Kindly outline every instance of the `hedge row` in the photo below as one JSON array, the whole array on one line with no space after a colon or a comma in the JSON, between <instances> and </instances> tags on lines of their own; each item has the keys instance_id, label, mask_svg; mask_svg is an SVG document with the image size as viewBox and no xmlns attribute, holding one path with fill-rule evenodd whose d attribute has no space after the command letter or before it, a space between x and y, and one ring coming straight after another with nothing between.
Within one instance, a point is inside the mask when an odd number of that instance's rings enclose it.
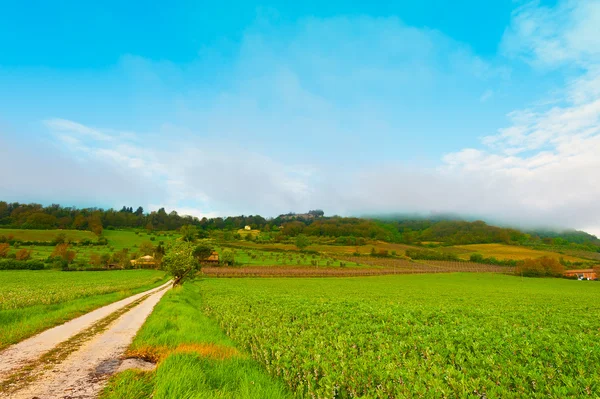
<instances>
[{"instance_id":1,"label":"hedge row","mask_svg":"<svg viewBox=\"0 0 600 399\"><path fill-rule=\"evenodd\" d=\"M44 269L45 265L42 261L36 260L31 260L23 261L12 259L0 259L0 270L40 270Z\"/></svg>"}]
</instances>

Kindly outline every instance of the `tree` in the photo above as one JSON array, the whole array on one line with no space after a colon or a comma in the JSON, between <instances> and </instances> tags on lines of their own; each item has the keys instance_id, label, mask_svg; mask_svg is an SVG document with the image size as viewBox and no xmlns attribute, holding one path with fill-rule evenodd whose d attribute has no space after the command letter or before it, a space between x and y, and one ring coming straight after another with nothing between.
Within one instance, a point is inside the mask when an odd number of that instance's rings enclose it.
<instances>
[{"instance_id":1,"label":"tree","mask_svg":"<svg viewBox=\"0 0 600 399\"><path fill-rule=\"evenodd\" d=\"M209 245L205 244L202 244L195 247L193 252L193 256L195 257L198 262L203 262L201 261L205 260L212 254L213 250Z\"/></svg>"},{"instance_id":2,"label":"tree","mask_svg":"<svg viewBox=\"0 0 600 399\"><path fill-rule=\"evenodd\" d=\"M233 266L235 263L235 259L233 251L232 251L228 249L228 250L223 251L221 258L222 265L223 264L230 266Z\"/></svg>"},{"instance_id":3,"label":"tree","mask_svg":"<svg viewBox=\"0 0 600 399\"><path fill-rule=\"evenodd\" d=\"M31 256L32 251L27 249L20 249L20 250L16 252L16 259L19 260L24 260L22 261L28 260L32 257Z\"/></svg>"},{"instance_id":4,"label":"tree","mask_svg":"<svg viewBox=\"0 0 600 399\"><path fill-rule=\"evenodd\" d=\"M173 278L173 286L181 284L186 280L194 277L197 270L199 270L199 262L193 257L194 246L188 242L183 241L181 242L177 242L171 247L162 260L162 268L170 274Z\"/></svg>"},{"instance_id":5,"label":"tree","mask_svg":"<svg viewBox=\"0 0 600 399\"><path fill-rule=\"evenodd\" d=\"M10 248L10 244L6 243L0 243L0 258L4 258L8 255Z\"/></svg>"},{"instance_id":6,"label":"tree","mask_svg":"<svg viewBox=\"0 0 600 399\"><path fill-rule=\"evenodd\" d=\"M68 243L64 243L62 244L58 244L55 248L51 255L52 257L59 258L65 262L67 264L68 264L72 263L76 255L75 251L69 250L69 245Z\"/></svg>"},{"instance_id":7,"label":"tree","mask_svg":"<svg viewBox=\"0 0 600 399\"><path fill-rule=\"evenodd\" d=\"M66 242L67 242L67 237L66 233L62 232L61 232L57 234L53 241L54 244L62 244Z\"/></svg>"},{"instance_id":8,"label":"tree","mask_svg":"<svg viewBox=\"0 0 600 399\"><path fill-rule=\"evenodd\" d=\"M140 244L139 248L139 252L141 256L153 255L155 250L154 245L149 241L145 241Z\"/></svg>"},{"instance_id":9,"label":"tree","mask_svg":"<svg viewBox=\"0 0 600 399\"><path fill-rule=\"evenodd\" d=\"M311 243L307 236L303 234L300 234L296 237L295 244L301 251L310 245L311 245Z\"/></svg>"},{"instance_id":10,"label":"tree","mask_svg":"<svg viewBox=\"0 0 600 399\"><path fill-rule=\"evenodd\" d=\"M198 233L196 227L192 225L185 225L181 227L180 232L182 236L183 241L192 242L196 239Z\"/></svg>"}]
</instances>

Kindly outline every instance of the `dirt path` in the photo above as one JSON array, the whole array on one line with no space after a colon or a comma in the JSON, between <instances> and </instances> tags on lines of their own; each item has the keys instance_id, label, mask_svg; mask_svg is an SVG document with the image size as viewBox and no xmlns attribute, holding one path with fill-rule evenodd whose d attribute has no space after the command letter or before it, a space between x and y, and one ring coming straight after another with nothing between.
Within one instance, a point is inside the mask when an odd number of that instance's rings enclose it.
<instances>
[{"instance_id":1,"label":"dirt path","mask_svg":"<svg viewBox=\"0 0 600 399\"><path fill-rule=\"evenodd\" d=\"M31 373L35 377L29 384L15 392L0 394L0 396L10 398L44 399L49 398L95 398L101 389L105 381L119 366L121 362L120 358L145 320L172 283L168 283L160 287L128 298L90 313L24 341L0 353L0 370L4 370L4 377L15 371L23 373L23 369L31 368L36 371ZM55 361L31 366L31 362L40 359L60 347L71 344L70 340L77 340L78 349L71 353L66 352L65 358L56 357ZM94 327L103 323L107 324L99 331L94 331ZM115 320L111 320L111 315L119 317Z\"/></svg>"}]
</instances>

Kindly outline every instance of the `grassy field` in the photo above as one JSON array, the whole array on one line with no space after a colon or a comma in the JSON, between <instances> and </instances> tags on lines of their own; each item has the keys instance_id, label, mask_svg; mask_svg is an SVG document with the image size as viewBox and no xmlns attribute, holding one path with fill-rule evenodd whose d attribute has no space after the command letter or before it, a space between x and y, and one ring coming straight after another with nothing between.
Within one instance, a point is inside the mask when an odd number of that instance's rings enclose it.
<instances>
[{"instance_id":1,"label":"grassy field","mask_svg":"<svg viewBox=\"0 0 600 399\"><path fill-rule=\"evenodd\" d=\"M350 255L356 252L362 255L369 255L374 247L375 251L386 250L390 252L395 251L397 255L404 255L407 249L419 249L419 247L412 246L403 244L391 243L380 241L374 241L364 245L355 246L343 245L331 245L315 243L305 249L315 251L328 255ZM242 240L229 243L223 243L224 246L231 245L238 247L259 250L267 250L299 252L298 248L294 244L278 243L263 243L250 242Z\"/></svg>"},{"instance_id":2,"label":"grassy field","mask_svg":"<svg viewBox=\"0 0 600 399\"><path fill-rule=\"evenodd\" d=\"M340 266L340 261L334 257L324 254L302 253L298 251L276 252L252 248L230 248L222 246L214 246L215 250L220 253L227 249L234 253L236 264L247 266L320 266ZM354 267L359 266L354 262L341 261L348 267Z\"/></svg>"},{"instance_id":3,"label":"grassy field","mask_svg":"<svg viewBox=\"0 0 600 399\"><path fill-rule=\"evenodd\" d=\"M204 315L198 305L202 302L200 285L188 284L181 288L175 289L165 295L136 337L128 353L129 356L139 357L158 362L159 366L155 372L126 371L113 377L101 397L103 399L144 399L148 398L161 399L181 398L190 399L197 398L208 399L213 398L276 399L293 397L283 383L269 376L262 367L223 333L216 323Z\"/></svg>"},{"instance_id":4,"label":"grassy field","mask_svg":"<svg viewBox=\"0 0 600 399\"><path fill-rule=\"evenodd\" d=\"M562 258L567 261L576 262L586 261L585 260L574 256L566 255L550 251L543 251L531 249L526 247L501 244L474 244L470 245L461 245L452 247L448 247L444 250L452 253L452 249L459 249L456 252L460 259L468 260L471 254L477 253L482 254L485 258L494 257L498 259L522 260L530 258L533 259L547 256L558 259Z\"/></svg>"},{"instance_id":5,"label":"grassy field","mask_svg":"<svg viewBox=\"0 0 600 399\"><path fill-rule=\"evenodd\" d=\"M108 241L108 245L78 246L73 244L70 248L76 252L76 262L86 264L92 254L110 254L127 248L131 254L135 254L139 246L144 242L149 242L156 246L160 243L166 246L170 242L178 238L179 234L175 232L153 233L148 233L145 231L121 230L104 230L103 235ZM41 241L52 242L58 234L62 233L66 234L68 240L72 242L80 242L81 240L88 239L95 242L97 238L94 234L88 231L70 230L30 230L8 229L0 229L0 236L4 235L8 238L11 234L15 239L26 241ZM12 247L10 252L14 253L19 249L25 248L33 251L31 255L33 259L45 260L51 255L54 249L53 245L46 246L44 245L21 246L18 248Z\"/></svg>"},{"instance_id":6,"label":"grassy field","mask_svg":"<svg viewBox=\"0 0 600 399\"><path fill-rule=\"evenodd\" d=\"M0 236L12 237L17 240L24 241L44 241L51 242L61 233L65 233L67 240L78 242L87 239L93 241L97 241L97 236L90 231L74 230L61 230L57 229L51 230L35 230L13 229L0 228Z\"/></svg>"},{"instance_id":7,"label":"grassy field","mask_svg":"<svg viewBox=\"0 0 600 399\"><path fill-rule=\"evenodd\" d=\"M427 275L326 279L207 279L199 283L202 294L201 306L241 348L249 352L271 375L280 379L300 398L480 397L495 398L598 397L600 392L600 310L596 305L600 300L600 283L554 279L528 279L494 274L439 274ZM178 375L167 376L161 363L157 375L165 385L175 385L185 380ZM168 338L156 345L168 345Z\"/></svg>"},{"instance_id":8,"label":"grassy field","mask_svg":"<svg viewBox=\"0 0 600 399\"><path fill-rule=\"evenodd\" d=\"M104 305L156 286L166 280L164 272L152 270L136 270L88 272L28 271L0 271L0 349L34 334L78 316Z\"/></svg>"}]
</instances>

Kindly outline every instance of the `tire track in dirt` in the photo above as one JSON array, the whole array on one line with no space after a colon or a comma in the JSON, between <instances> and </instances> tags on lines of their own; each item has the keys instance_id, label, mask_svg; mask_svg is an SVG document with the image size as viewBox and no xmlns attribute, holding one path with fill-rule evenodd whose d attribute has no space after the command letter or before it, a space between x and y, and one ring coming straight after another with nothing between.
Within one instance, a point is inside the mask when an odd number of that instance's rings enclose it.
<instances>
[{"instance_id":1,"label":"tire track in dirt","mask_svg":"<svg viewBox=\"0 0 600 399\"><path fill-rule=\"evenodd\" d=\"M21 378L21 384L15 385L18 390L10 389L1 396L16 399L24 398L28 399L37 398L41 399L58 398L96 398L109 376L115 372L121 363L121 357L155 306L166 292L171 283L167 283L161 287L136 295L134 299L106 317L93 323L87 323L88 329L80 329L79 335L71 335L71 339L60 342L46 354L36 359L45 361L40 364L33 363L30 370L21 371L25 377ZM68 347L72 342L74 349ZM53 359L53 352L58 352ZM63 351L65 356L60 358ZM18 370L14 375L19 376ZM2 355L0 361L4 361ZM23 383L28 385L21 387Z\"/></svg>"},{"instance_id":2,"label":"tire track in dirt","mask_svg":"<svg viewBox=\"0 0 600 399\"><path fill-rule=\"evenodd\" d=\"M34 361L61 343L66 341L89 328L99 321L107 317L117 311L133 303L146 295L156 292L172 284L169 282L158 287L129 297L97 309L63 324L45 331L14 345L0 352L0 381L15 371Z\"/></svg>"}]
</instances>

